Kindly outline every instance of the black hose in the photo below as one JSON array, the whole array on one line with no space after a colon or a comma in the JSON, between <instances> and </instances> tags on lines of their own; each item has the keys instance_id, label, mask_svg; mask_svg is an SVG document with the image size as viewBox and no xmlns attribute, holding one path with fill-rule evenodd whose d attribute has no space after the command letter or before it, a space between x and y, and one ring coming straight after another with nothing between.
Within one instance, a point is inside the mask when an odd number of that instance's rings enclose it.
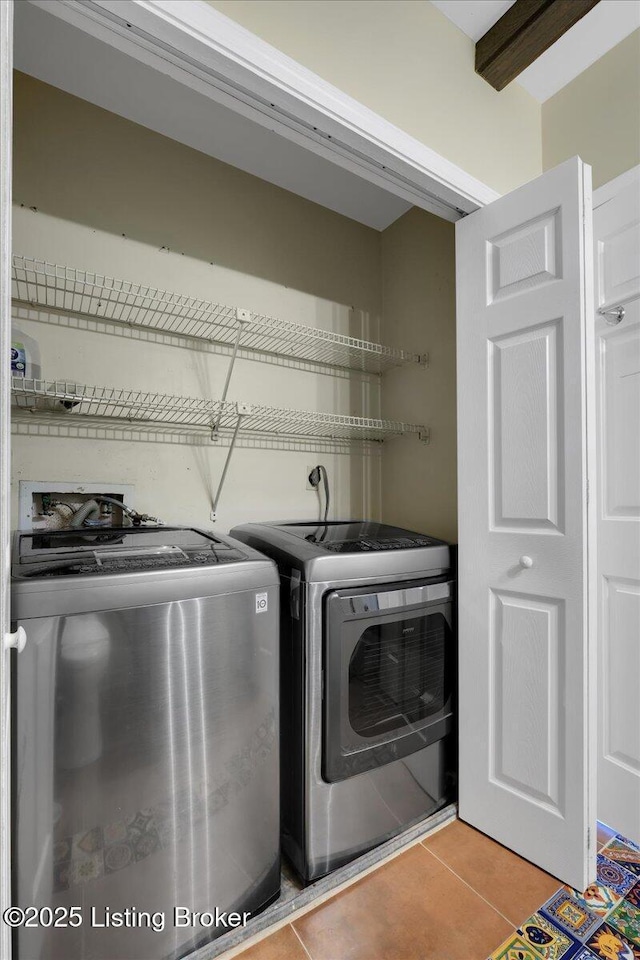
<instances>
[{"instance_id":1,"label":"black hose","mask_svg":"<svg viewBox=\"0 0 640 960\"><path fill-rule=\"evenodd\" d=\"M328 476L326 469L323 465L319 465L319 469L321 470L323 477L325 493L325 504L324 519L325 525L328 518L328 514L330 502L330 494Z\"/></svg>"},{"instance_id":2,"label":"black hose","mask_svg":"<svg viewBox=\"0 0 640 960\"><path fill-rule=\"evenodd\" d=\"M323 523L327 523L328 514L330 502L330 494L328 476L327 471L323 464L319 464L311 471L308 478L310 483L316 488L319 486L320 480L322 477L325 494L325 503L324 518Z\"/></svg>"}]
</instances>

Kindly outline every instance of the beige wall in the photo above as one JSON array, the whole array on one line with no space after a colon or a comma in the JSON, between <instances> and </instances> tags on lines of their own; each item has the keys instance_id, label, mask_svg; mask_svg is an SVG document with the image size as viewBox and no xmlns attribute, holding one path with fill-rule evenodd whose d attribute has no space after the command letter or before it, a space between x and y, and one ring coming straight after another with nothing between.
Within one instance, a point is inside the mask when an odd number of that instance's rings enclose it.
<instances>
[{"instance_id":1,"label":"beige wall","mask_svg":"<svg viewBox=\"0 0 640 960\"><path fill-rule=\"evenodd\" d=\"M420 353L429 352L429 368L405 368L389 371L384 376L382 395L384 416L426 423L431 427L431 444L425 445L400 437L384 445L382 460L382 514L385 521L420 530L453 542L457 542L456 453L455 271L454 225L423 211L414 208L384 231L382 236L383 334L385 341Z\"/></svg>"},{"instance_id":2,"label":"beige wall","mask_svg":"<svg viewBox=\"0 0 640 960\"><path fill-rule=\"evenodd\" d=\"M544 103L542 109L542 139L544 168L548 169L577 154L593 167L593 185L597 188L640 162L640 29L625 39L551 98Z\"/></svg>"},{"instance_id":3,"label":"beige wall","mask_svg":"<svg viewBox=\"0 0 640 960\"><path fill-rule=\"evenodd\" d=\"M377 338L381 308L379 233L35 80L18 73L15 88L14 252L242 307L298 322ZM13 448L14 524L19 479L134 483L136 507L169 521L209 525L210 504L226 451L208 443L198 448L164 442L125 442L96 435L84 441L67 436L15 436ZM41 313L20 310L20 325L41 344L43 377L189 396L220 397L228 359L215 350L194 349L155 337L122 336L117 329L95 333L53 317L43 323ZM217 526L223 531L241 520L317 516L317 494L305 490L307 467L321 460L330 469L335 513L379 515L379 459L295 450L239 449L234 456ZM379 391L375 381L364 389L361 379L320 375L303 367L243 360L237 364L229 399L332 412L379 415Z\"/></svg>"},{"instance_id":4,"label":"beige wall","mask_svg":"<svg viewBox=\"0 0 640 960\"><path fill-rule=\"evenodd\" d=\"M505 193L542 173L540 104L516 83L499 93L474 73L474 43L426 0L258 0L209 0L217 9L501 193Z\"/></svg>"}]
</instances>

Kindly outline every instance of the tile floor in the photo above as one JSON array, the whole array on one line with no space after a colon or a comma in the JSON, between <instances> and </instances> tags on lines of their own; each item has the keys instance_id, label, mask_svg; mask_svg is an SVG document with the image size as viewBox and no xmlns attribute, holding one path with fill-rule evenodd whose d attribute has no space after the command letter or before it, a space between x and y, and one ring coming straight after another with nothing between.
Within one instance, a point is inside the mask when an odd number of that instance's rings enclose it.
<instances>
[{"instance_id":1,"label":"tile floor","mask_svg":"<svg viewBox=\"0 0 640 960\"><path fill-rule=\"evenodd\" d=\"M640 960L640 853L631 845L604 828L599 831L598 883L581 894L561 886L557 880L462 822L458 821L427 837L368 875L236 956L238 960L483 960L490 955L490 960Z\"/></svg>"},{"instance_id":2,"label":"tile floor","mask_svg":"<svg viewBox=\"0 0 640 960\"><path fill-rule=\"evenodd\" d=\"M640 847L600 826L596 881L582 893L564 885L491 954L490 960L593 960L640 960Z\"/></svg>"}]
</instances>

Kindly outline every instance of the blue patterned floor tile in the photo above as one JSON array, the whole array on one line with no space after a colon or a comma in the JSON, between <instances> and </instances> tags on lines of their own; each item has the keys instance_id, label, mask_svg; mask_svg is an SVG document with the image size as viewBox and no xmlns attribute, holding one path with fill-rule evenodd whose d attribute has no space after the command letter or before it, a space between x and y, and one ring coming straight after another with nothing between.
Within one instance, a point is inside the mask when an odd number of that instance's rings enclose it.
<instances>
[{"instance_id":1,"label":"blue patterned floor tile","mask_svg":"<svg viewBox=\"0 0 640 960\"><path fill-rule=\"evenodd\" d=\"M623 897L634 885L637 879L635 875L627 870L621 865L609 859L600 853L597 858L597 881L599 885L605 886L615 893L619 897Z\"/></svg>"},{"instance_id":2,"label":"blue patterned floor tile","mask_svg":"<svg viewBox=\"0 0 640 960\"><path fill-rule=\"evenodd\" d=\"M538 912L557 926L565 933L582 943L586 940L589 935L601 924L603 918L594 913L584 904L579 902L566 891L560 890L557 894L545 903Z\"/></svg>"},{"instance_id":3,"label":"blue patterned floor tile","mask_svg":"<svg viewBox=\"0 0 640 960\"><path fill-rule=\"evenodd\" d=\"M584 902L580 902L564 888L559 891L542 906L540 912L547 917L561 929L582 943L597 927L602 921L602 917L594 913Z\"/></svg>"}]
</instances>

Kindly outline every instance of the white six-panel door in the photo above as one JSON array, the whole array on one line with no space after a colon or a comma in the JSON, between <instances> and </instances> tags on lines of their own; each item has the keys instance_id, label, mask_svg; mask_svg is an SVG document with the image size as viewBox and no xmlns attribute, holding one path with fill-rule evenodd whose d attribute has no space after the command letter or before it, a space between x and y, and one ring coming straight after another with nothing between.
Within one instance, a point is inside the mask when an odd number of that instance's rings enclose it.
<instances>
[{"instance_id":1,"label":"white six-panel door","mask_svg":"<svg viewBox=\"0 0 640 960\"><path fill-rule=\"evenodd\" d=\"M594 433L587 381L593 382L593 337L587 336L587 317L592 322L593 297L590 170L576 157L456 224L458 312L459 634L460 817L576 888L583 889L595 876L595 620L588 580L596 574L589 552L593 525L587 503L587 485L595 454Z\"/></svg>"},{"instance_id":2,"label":"white six-panel door","mask_svg":"<svg viewBox=\"0 0 640 960\"><path fill-rule=\"evenodd\" d=\"M603 310L624 305L625 317L617 323L615 314L596 313L595 326L597 371L599 492L598 503L599 692L599 725L598 817L624 835L640 843L640 167L594 195L594 245L596 276L596 307Z\"/></svg>"}]
</instances>

